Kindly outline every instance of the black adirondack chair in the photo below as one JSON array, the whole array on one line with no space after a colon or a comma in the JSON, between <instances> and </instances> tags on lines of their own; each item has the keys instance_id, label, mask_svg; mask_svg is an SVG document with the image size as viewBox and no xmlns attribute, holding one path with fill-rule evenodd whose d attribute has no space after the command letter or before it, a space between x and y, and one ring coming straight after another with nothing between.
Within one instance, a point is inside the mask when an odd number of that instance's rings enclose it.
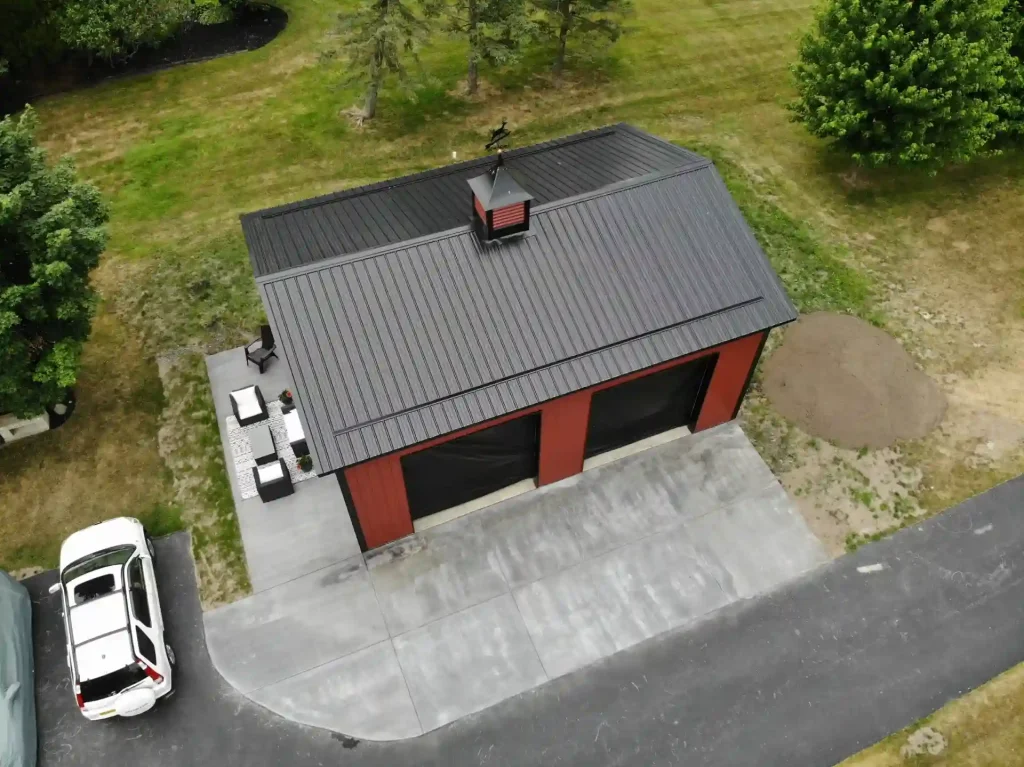
<instances>
[{"instance_id":1,"label":"black adirondack chair","mask_svg":"<svg viewBox=\"0 0 1024 767\"><path fill-rule=\"evenodd\" d=\"M261 337L248 344L245 350L247 365L250 363L256 364L259 369L260 374L263 374L265 366L271 358L276 358L276 346L274 337L270 325L261 325Z\"/></svg>"}]
</instances>

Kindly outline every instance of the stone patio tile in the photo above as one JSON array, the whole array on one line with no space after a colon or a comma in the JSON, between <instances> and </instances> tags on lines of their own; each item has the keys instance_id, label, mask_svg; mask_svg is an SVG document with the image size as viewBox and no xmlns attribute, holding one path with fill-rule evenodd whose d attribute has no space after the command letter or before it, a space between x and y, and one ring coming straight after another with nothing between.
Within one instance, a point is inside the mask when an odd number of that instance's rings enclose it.
<instances>
[{"instance_id":1,"label":"stone patio tile","mask_svg":"<svg viewBox=\"0 0 1024 767\"><path fill-rule=\"evenodd\" d=\"M680 626L729 602L718 581L719 573L710 568L700 559L686 530L680 527L634 543L576 567L516 590L514 596L548 675L555 678L670 629Z\"/></svg>"},{"instance_id":2,"label":"stone patio tile","mask_svg":"<svg viewBox=\"0 0 1024 767\"><path fill-rule=\"evenodd\" d=\"M511 594L504 594L493 599L437 621L396 638L393 642L424 731L429 731L546 682L545 673Z\"/></svg>"},{"instance_id":3,"label":"stone patio tile","mask_svg":"<svg viewBox=\"0 0 1024 767\"><path fill-rule=\"evenodd\" d=\"M243 692L250 692L356 651L387 638L387 631L361 557L348 560L209 612L204 617L208 642L215 665L232 685Z\"/></svg>"},{"instance_id":4,"label":"stone patio tile","mask_svg":"<svg viewBox=\"0 0 1024 767\"><path fill-rule=\"evenodd\" d=\"M289 720L342 733L351 737L373 740L395 740L414 737L423 733L391 642L386 640L257 691L249 697Z\"/></svg>"},{"instance_id":5,"label":"stone patio tile","mask_svg":"<svg viewBox=\"0 0 1024 767\"><path fill-rule=\"evenodd\" d=\"M494 541L487 538L477 518L465 517L453 522L407 538L386 548L367 555L366 562L389 632L394 637L470 606L479 604L509 589L502 573Z\"/></svg>"}]
</instances>

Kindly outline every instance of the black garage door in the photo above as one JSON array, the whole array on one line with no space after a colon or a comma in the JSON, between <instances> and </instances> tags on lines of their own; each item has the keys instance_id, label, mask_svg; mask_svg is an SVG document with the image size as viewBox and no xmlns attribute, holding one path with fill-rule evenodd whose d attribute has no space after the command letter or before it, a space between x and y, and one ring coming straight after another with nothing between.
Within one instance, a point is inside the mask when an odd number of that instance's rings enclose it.
<instances>
[{"instance_id":1,"label":"black garage door","mask_svg":"<svg viewBox=\"0 0 1024 767\"><path fill-rule=\"evenodd\" d=\"M405 456L401 460L412 518L417 519L466 502L529 478L536 477L538 473L540 414L518 418Z\"/></svg>"},{"instance_id":2,"label":"black garage door","mask_svg":"<svg viewBox=\"0 0 1024 767\"><path fill-rule=\"evenodd\" d=\"M587 458L681 426L692 426L696 421L717 355L710 356L648 375L596 392L592 397L585 453Z\"/></svg>"}]
</instances>

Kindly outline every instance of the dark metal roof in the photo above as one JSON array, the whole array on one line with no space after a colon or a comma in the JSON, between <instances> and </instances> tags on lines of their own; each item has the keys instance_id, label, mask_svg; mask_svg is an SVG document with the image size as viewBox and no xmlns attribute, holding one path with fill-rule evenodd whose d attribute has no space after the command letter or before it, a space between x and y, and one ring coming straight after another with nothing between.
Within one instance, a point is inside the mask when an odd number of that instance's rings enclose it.
<instances>
[{"instance_id":1,"label":"dark metal roof","mask_svg":"<svg viewBox=\"0 0 1024 767\"><path fill-rule=\"evenodd\" d=\"M297 399L305 417L310 445L323 471L338 469L702 349L794 320L797 313L713 165L702 159L685 168L662 172L570 199L535 207L529 234L484 246L466 225L438 234L306 265L258 279L267 311L291 370Z\"/></svg>"},{"instance_id":2,"label":"dark metal roof","mask_svg":"<svg viewBox=\"0 0 1024 767\"><path fill-rule=\"evenodd\" d=\"M244 215L241 223L257 277L331 257L358 252L445 231L469 223L472 211L468 180L494 167L495 159L490 156ZM621 181L638 178L653 172L680 168L702 159L697 155L623 123L502 153L506 166L513 171L517 180L533 197L535 206L594 191Z\"/></svg>"}]
</instances>

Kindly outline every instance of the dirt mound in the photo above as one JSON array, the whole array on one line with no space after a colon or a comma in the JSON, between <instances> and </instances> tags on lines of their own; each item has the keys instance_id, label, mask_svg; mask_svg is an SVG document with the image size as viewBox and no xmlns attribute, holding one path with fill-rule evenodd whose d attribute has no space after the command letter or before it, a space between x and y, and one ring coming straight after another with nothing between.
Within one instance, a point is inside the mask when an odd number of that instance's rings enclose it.
<instances>
[{"instance_id":1,"label":"dirt mound","mask_svg":"<svg viewBox=\"0 0 1024 767\"><path fill-rule=\"evenodd\" d=\"M847 448L886 447L898 440L922 437L938 425L946 409L945 397L933 380L917 368L903 347L886 333L855 317L820 312L805 316L787 331L783 344L769 359L764 367L763 390L780 414L793 421L808 433Z\"/></svg>"}]
</instances>

